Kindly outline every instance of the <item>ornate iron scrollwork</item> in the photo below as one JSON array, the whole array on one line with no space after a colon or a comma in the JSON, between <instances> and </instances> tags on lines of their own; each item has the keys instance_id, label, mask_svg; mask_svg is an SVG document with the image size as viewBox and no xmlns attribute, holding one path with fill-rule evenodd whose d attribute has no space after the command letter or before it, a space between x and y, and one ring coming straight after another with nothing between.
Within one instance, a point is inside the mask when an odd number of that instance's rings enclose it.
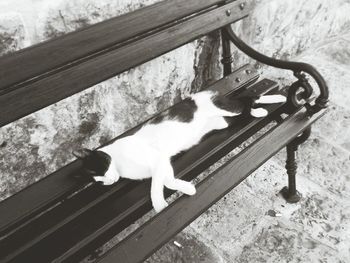
<instances>
[{"instance_id":1,"label":"ornate iron scrollwork","mask_svg":"<svg viewBox=\"0 0 350 263\"><path fill-rule=\"evenodd\" d=\"M311 96L313 92L312 86L311 86L306 77L306 75L300 72L294 72L294 76L299 79L293 83L289 88L288 90L287 105L287 110L290 112L303 105L305 104L307 108L311 107L307 101Z\"/></svg>"},{"instance_id":2,"label":"ornate iron scrollwork","mask_svg":"<svg viewBox=\"0 0 350 263\"><path fill-rule=\"evenodd\" d=\"M305 102L304 104L307 108L309 114L312 115L317 112L327 107L329 99L329 91L326 82L322 76L312 65L305 63L299 62L295 62L280 60L272 58L260 53L249 46L240 39L233 31L230 25L225 27L226 34L224 35L229 39L243 52L254 59L264 64L278 68L285 69L293 71L294 75L299 79L291 85L289 89L288 100L291 105L296 107L300 106L300 99L304 99L307 100L312 94L312 88L308 81L304 72L310 75L316 82L320 90L320 94L315 101L315 105L311 105Z\"/></svg>"}]
</instances>

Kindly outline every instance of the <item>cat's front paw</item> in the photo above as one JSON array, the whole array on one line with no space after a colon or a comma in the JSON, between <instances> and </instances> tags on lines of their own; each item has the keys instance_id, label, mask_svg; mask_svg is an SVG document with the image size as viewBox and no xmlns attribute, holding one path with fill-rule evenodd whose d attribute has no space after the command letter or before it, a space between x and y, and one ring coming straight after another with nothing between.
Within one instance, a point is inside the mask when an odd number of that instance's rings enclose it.
<instances>
[{"instance_id":1,"label":"cat's front paw","mask_svg":"<svg viewBox=\"0 0 350 263\"><path fill-rule=\"evenodd\" d=\"M158 213L164 209L168 206L168 203L164 200L158 200L156 201L155 201L151 204L153 204L153 207L157 213Z\"/></svg>"},{"instance_id":2,"label":"cat's front paw","mask_svg":"<svg viewBox=\"0 0 350 263\"><path fill-rule=\"evenodd\" d=\"M106 186L114 184L114 181L112 180L106 180L105 182L104 180L102 184Z\"/></svg>"},{"instance_id":3,"label":"cat's front paw","mask_svg":"<svg viewBox=\"0 0 350 263\"><path fill-rule=\"evenodd\" d=\"M93 177L94 181L99 182L103 182L105 180L104 176L95 176Z\"/></svg>"},{"instance_id":4,"label":"cat's front paw","mask_svg":"<svg viewBox=\"0 0 350 263\"><path fill-rule=\"evenodd\" d=\"M266 109L262 108L252 108L251 111L251 116L258 118L264 117L268 115L268 111Z\"/></svg>"},{"instance_id":5,"label":"cat's front paw","mask_svg":"<svg viewBox=\"0 0 350 263\"><path fill-rule=\"evenodd\" d=\"M92 178L97 182L101 182L104 185L112 185L115 181L109 178L107 178L104 176L96 176Z\"/></svg>"}]
</instances>

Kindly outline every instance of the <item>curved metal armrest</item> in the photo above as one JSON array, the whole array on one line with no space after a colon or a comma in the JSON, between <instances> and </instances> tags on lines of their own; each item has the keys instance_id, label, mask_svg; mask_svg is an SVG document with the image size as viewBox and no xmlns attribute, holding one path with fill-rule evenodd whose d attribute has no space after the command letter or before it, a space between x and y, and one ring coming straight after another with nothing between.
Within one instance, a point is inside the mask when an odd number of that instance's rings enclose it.
<instances>
[{"instance_id":1,"label":"curved metal armrest","mask_svg":"<svg viewBox=\"0 0 350 263\"><path fill-rule=\"evenodd\" d=\"M306 63L298 62L293 62L275 59L260 53L249 46L240 39L233 31L230 24L225 29L226 36L243 52L254 59L270 66L283 69L292 70L295 76L301 80L302 76L301 72L307 73L314 78L320 90L320 95L316 100L314 106L310 106L309 110L310 114L313 114L324 108L328 107L329 91L326 82L320 73L311 65Z\"/></svg>"}]
</instances>

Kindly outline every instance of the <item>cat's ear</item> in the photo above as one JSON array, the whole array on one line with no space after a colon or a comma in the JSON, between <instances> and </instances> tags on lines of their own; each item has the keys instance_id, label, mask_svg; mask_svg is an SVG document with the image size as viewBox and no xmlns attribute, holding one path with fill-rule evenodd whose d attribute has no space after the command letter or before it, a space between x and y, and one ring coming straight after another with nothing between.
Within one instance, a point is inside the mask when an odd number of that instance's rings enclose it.
<instances>
[{"instance_id":1,"label":"cat's ear","mask_svg":"<svg viewBox=\"0 0 350 263\"><path fill-rule=\"evenodd\" d=\"M92 151L86 148L80 148L82 149L74 150L72 153L73 155L79 159L83 159L91 155L92 153Z\"/></svg>"}]
</instances>

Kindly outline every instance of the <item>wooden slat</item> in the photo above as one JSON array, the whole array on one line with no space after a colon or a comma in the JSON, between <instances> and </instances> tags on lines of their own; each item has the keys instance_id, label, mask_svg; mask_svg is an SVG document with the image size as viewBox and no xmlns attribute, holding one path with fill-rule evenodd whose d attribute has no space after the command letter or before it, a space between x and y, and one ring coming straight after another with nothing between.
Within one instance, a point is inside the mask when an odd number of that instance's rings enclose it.
<instances>
[{"instance_id":1,"label":"wooden slat","mask_svg":"<svg viewBox=\"0 0 350 263\"><path fill-rule=\"evenodd\" d=\"M202 10L219 3L223 2L223 0L208 0L204 1L200 0L166 0L135 11L85 28L28 48L23 49L19 51L0 58L0 91L10 86L34 77L81 58L116 44L143 33Z\"/></svg>"},{"instance_id":2,"label":"wooden slat","mask_svg":"<svg viewBox=\"0 0 350 263\"><path fill-rule=\"evenodd\" d=\"M6 257L5 262L17 255L15 260L29 258L35 261L48 261L53 259L58 252L63 254L56 260L60 261L69 259L73 262L77 261L88 250L104 241L108 240L109 235L121 230L150 209L149 196L149 187L148 183L138 183L126 181L121 181L115 186L106 190L106 192L91 202L87 199L87 205L82 209L76 209L72 215L65 217L63 221L44 232L38 238L22 237L17 237L21 242L25 242L26 238L30 238L30 242L23 248L19 249L19 244L11 246L17 249L15 253ZM206 139L205 143L196 146L174 163L174 169L177 176L191 179L199 173L231 150L236 145L243 141L248 137L266 124L270 120L262 119L247 119L238 121L237 125L232 126L232 128L216 134ZM56 208L52 215L42 217L35 225L31 224L27 227L31 233L35 229L40 228L42 224L46 224L56 220L55 215L59 217L61 213L67 214ZM127 188L127 192L120 195L121 188ZM38 252L43 250L48 252L44 255ZM100 216L94 220L91 220L96 214ZM70 209L72 202L66 202ZM60 243L60 246L56 246L55 243ZM69 241L66 235L70 236ZM88 212L86 208L90 208ZM64 251L68 247L68 251ZM27 249L33 247L28 251Z\"/></svg>"},{"instance_id":3,"label":"wooden slat","mask_svg":"<svg viewBox=\"0 0 350 263\"><path fill-rule=\"evenodd\" d=\"M289 142L296 136L325 113L325 111L321 111L309 118L303 108L290 116L281 124L265 135L224 165L203 181L197 187L197 194L191 197L183 196L150 221L143 225L130 236L117 245L97 262L103 263L116 262L134 263L143 261L164 244L172 237L188 225L211 206L236 186L261 165Z\"/></svg>"},{"instance_id":4,"label":"wooden slat","mask_svg":"<svg viewBox=\"0 0 350 263\"><path fill-rule=\"evenodd\" d=\"M39 80L35 82L2 95L0 98L0 127L10 122L58 101L74 94L124 71L165 53L225 25L233 22L247 16L251 6L247 5L242 11L239 6L246 0L239 0L225 5L185 21L172 27L163 30L152 35L130 44L103 54L93 59L56 73L44 79ZM231 11L231 15L227 17L226 12L229 8Z\"/></svg>"},{"instance_id":5,"label":"wooden slat","mask_svg":"<svg viewBox=\"0 0 350 263\"><path fill-rule=\"evenodd\" d=\"M251 84L257 81L259 77L259 74L253 65L247 64L233 71L230 75L226 76L212 84L203 89L208 90L216 91L220 93L220 95L226 96L230 94L238 91L242 91L245 87L249 88Z\"/></svg>"},{"instance_id":6,"label":"wooden slat","mask_svg":"<svg viewBox=\"0 0 350 263\"><path fill-rule=\"evenodd\" d=\"M14 246L17 250L17 255L14 259L15 253L3 260L6 262L12 258L13 260L30 259L34 261L49 261L53 259L52 257L59 256L56 260L59 262L69 259L70 262L76 262L88 250L104 241L118 229L122 229L150 209L149 194L149 187L148 183L139 183L127 181L121 181L115 186L106 190L106 195L103 200L103 195L98 198L98 205L85 212L76 210L76 215L73 214L65 219L61 225L61 229L56 228L51 228L40 236L38 240L32 239L26 246L26 250L19 249L19 245ZM259 125L267 122L263 119L259 119L249 120L247 119L227 130L216 134L181 157L174 164L174 169L178 177L190 179L231 150L234 146L256 131L257 126L263 127L265 125ZM56 219L44 217L40 219L43 224ZM127 193L121 194L119 188L123 185L128 188ZM46 255L37 252L39 251L47 251ZM37 227L30 225L29 230ZM26 238L18 238L22 241ZM69 218L71 222L65 221ZM98 214L98 218L93 217ZM61 244L58 246L54 244ZM29 251L27 249L31 247Z\"/></svg>"},{"instance_id":7,"label":"wooden slat","mask_svg":"<svg viewBox=\"0 0 350 263\"><path fill-rule=\"evenodd\" d=\"M1 234L13 228L21 222L38 213L62 199L65 196L73 192L80 186L83 184L71 175L76 173L81 169L81 164L79 161L75 161L70 164L26 188L9 198L1 202L0 203L0 241L1 239ZM207 88L218 90L222 95L242 88L249 83L256 81L258 76L256 71L251 65L245 65L228 76L214 83ZM129 135L135 132L143 124L141 124L118 137L116 139ZM243 80L239 83L235 82L235 79L239 76ZM251 72L251 74L244 74L248 68ZM16 209L11 208L16 207Z\"/></svg>"}]
</instances>

